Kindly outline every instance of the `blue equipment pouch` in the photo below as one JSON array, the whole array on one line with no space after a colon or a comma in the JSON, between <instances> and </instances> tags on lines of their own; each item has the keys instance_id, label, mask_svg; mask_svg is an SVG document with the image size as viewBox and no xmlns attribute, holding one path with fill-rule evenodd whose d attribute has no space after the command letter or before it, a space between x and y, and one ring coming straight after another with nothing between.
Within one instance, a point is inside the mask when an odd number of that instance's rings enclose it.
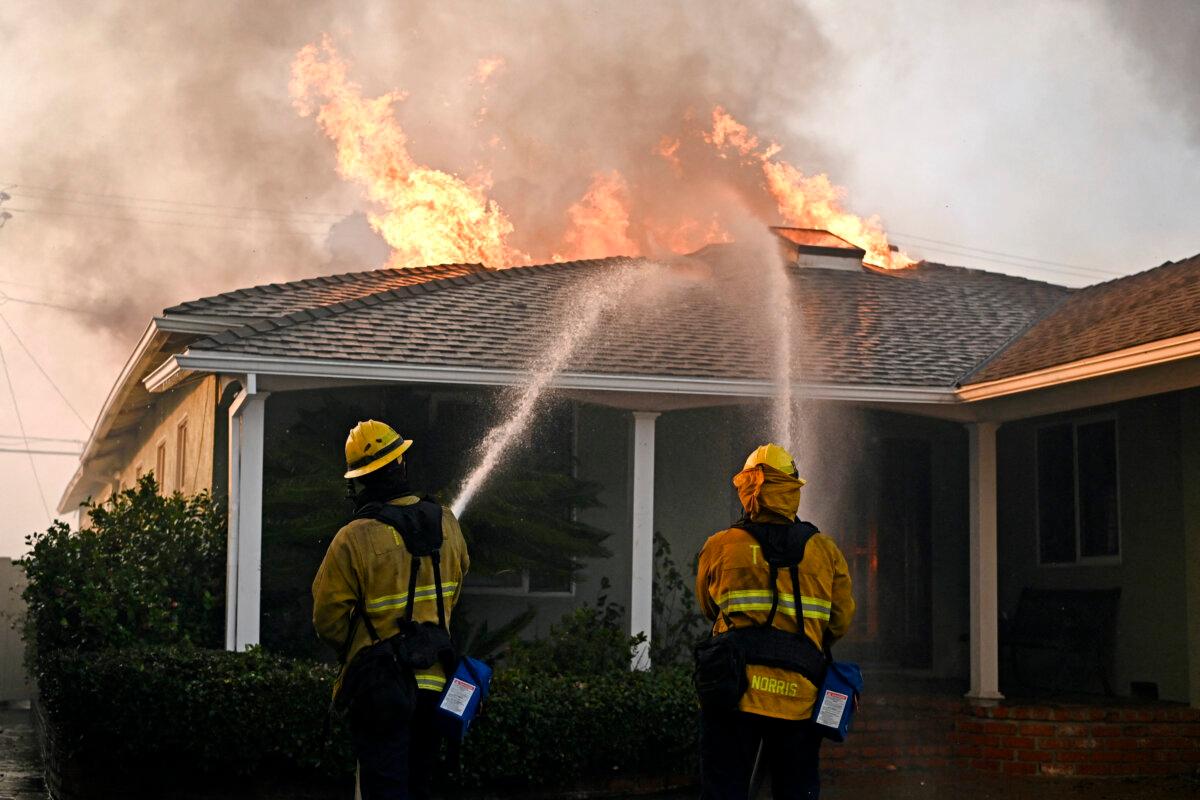
<instances>
[{"instance_id":1,"label":"blue equipment pouch","mask_svg":"<svg viewBox=\"0 0 1200 800\"><path fill-rule=\"evenodd\" d=\"M863 682L861 672L857 664L836 661L829 664L826 670L825 678L814 705L813 722L822 736L836 742L843 742L847 737L854 712L857 708Z\"/></svg>"},{"instance_id":2,"label":"blue equipment pouch","mask_svg":"<svg viewBox=\"0 0 1200 800\"><path fill-rule=\"evenodd\" d=\"M478 714L482 703L488 695L493 671L484 661L464 656L460 661L453 675L447 677L447 681L436 710L437 726L450 741L463 741L470 725Z\"/></svg>"}]
</instances>

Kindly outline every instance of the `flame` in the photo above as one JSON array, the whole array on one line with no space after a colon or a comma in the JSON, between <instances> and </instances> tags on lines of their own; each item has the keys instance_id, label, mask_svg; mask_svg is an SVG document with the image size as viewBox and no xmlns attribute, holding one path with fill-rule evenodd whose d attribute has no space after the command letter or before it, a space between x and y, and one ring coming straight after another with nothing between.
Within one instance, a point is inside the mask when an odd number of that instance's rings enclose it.
<instances>
[{"instance_id":1,"label":"flame","mask_svg":"<svg viewBox=\"0 0 1200 800\"><path fill-rule=\"evenodd\" d=\"M548 252L557 260L640 254L666 248L676 253L689 253L709 244L733 241L722 213L740 213L743 206L732 207L726 186L711 171L692 173L701 153L727 160L729 168L720 171L742 191L767 191L788 225L827 230L865 250L864 263L887 269L907 268L914 260L891 249L878 217L863 218L845 210L845 192L824 174L808 175L778 156L782 148L773 141L766 142L719 105L712 109L710 130L702 130L691 110L682 117L689 136L662 135L655 146L640 145L632 150L644 160L655 155L664 160L676 177L669 192L644 163L626 163L644 195L635 196L623 174L617 170L593 172L587 192L565 211L567 226L560 241L537 240L528 245L541 261ZM510 243L516 226L491 196L492 182L487 165L478 166L474 175L463 177L417 162L395 112L408 95L397 89L374 98L364 97L360 86L349 78L349 67L327 36L300 49L291 66L290 95L300 116L314 116L322 131L335 143L338 173L361 186L372 207L367 218L392 248L391 267L458 262L479 262L494 268L532 262L532 256ZM467 81L482 87L474 127L479 128L487 116L486 95L499 72L508 66L502 57L478 59ZM481 129L476 147L481 159L512 161L499 132ZM563 212L550 208L551 217L522 219L522 235L554 229ZM532 202L513 207L526 216L545 214ZM694 144L702 138L711 148ZM697 184L713 191L694 191Z\"/></svg>"},{"instance_id":2,"label":"flame","mask_svg":"<svg viewBox=\"0 0 1200 800\"><path fill-rule=\"evenodd\" d=\"M681 139L664 135L653 152L660 156L670 164L676 175L682 175L683 169L681 160L679 156L679 151L681 144Z\"/></svg>"},{"instance_id":3,"label":"flame","mask_svg":"<svg viewBox=\"0 0 1200 800\"><path fill-rule=\"evenodd\" d=\"M570 226L564 237L565 253L555 253L555 260L570 260L596 258L615 255L635 256L640 254L640 247L626 235L630 225L628 184L620 173L615 171L595 173L586 194L567 210Z\"/></svg>"},{"instance_id":4,"label":"flame","mask_svg":"<svg viewBox=\"0 0 1200 800\"><path fill-rule=\"evenodd\" d=\"M502 57L494 57L481 59L477 63L473 78L476 83L483 84L487 83L490 78L499 71L506 66L506 60Z\"/></svg>"},{"instance_id":5,"label":"flame","mask_svg":"<svg viewBox=\"0 0 1200 800\"><path fill-rule=\"evenodd\" d=\"M651 222L648 226L657 243L666 249L678 254L691 253L707 245L732 242L734 239L715 213L707 222L686 216L673 225L661 226Z\"/></svg>"},{"instance_id":6,"label":"flame","mask_svg":"<svg viewBox=\"0 0 1200 800\"><path fill-rule=\"evenodd\" d=\"M310 44L300 50L293 62L289 90L295 107L302 116L316 115L317 123L336 146L339 175L364 186L366 197L380 209L367 215L371 224L394 250L390 266L406 266L459 262L480 262L493 267L528 261L529 257L505 243L514 227L496 203L488 198L490 179L483 175L470 181L417 163L409 152L407 137L394 116L393 107L407 95L395 90L376 98L364 98L360 86L347 78L348 67L326 35L319 46Z\"/></svg>"},{"instance_id":7,"label":"flame","mask_svg":"<svg viewBox=\"0 0 1200 800\"><path fill-rule=\"evenodd\" d=\"M902 269L913 265L915 261L903 253L892 251L878 216L865 219L845 210L843 203L847 190L832 183L826 174L808 176L787 161L773 158L782 149L774 142L759 151L759 140L742 124L718 105L713 112L712 132L704 134L704 139L722 152L731 149L760 163L770 192L776 202L780 215L792 226L826 230L867 251L863 262L882 269Z\"/></svg>"}]
</instances>

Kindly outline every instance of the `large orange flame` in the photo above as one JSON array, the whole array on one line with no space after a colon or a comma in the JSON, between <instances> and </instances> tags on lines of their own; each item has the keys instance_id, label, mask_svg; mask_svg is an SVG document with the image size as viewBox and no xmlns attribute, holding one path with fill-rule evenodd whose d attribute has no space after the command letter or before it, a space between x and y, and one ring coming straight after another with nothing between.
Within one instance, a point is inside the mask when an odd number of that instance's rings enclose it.
<instances>
[{"instance_id":1,"label":"large orange flame","mask_svg":"<svg viewBox=\"0 0 1200 800\"><path fill-rule=\"evenodd\" d=\"M368 198L382 210L368 215L371 223L393 249L392 267L459 262L479 262L493 267L528 261L528 256L505 243L514 228L504 212L487 195L491 183L486 176L468 180L415 163L408 149L408 141L393 112L393 105L406 97L397 90L372 99L362 97L361 87L347 78L347 63L340 58L327 36L320 45L305 46L293 61L289 92L301 116L314 114L323 131L336 143L339 174L362 185Z\"/></svg>"},{"instance_id":2,"label":"large orange flame","mask_svg":"<svg viewBox=\"0 0 1200 800\"><path fill-rule=\"evenodd\" d=\"M665 161L674 179L655 178L645 162L629 164L640 181L634 189L618 170L594 171L587 192L561 214L566 230L559 242L533 241L536 258L562 260L671 251L687 254L708 244L731 241L724 212L738 212L727 203L728 192L687 192L697 160L714 154L726 160L742 190L765 187L788 225L826 230L865 250L864 263L887 269L905 268L915 262L891 248L878 217L862 218L845 210L845 191L823 174L807 175L788 162L777 158L781 146L763 140L719 105L712 110L711 128L698 134L690 111L682 121L692 131L688 137L664 135L657 142L630 148L643 157L652 155ZM314 115L323 132L336 143L337 169L342 176L361 185L373 208L367 218L393 249L392 267L457 262L479 262L494 268L529 263L533 257L510 243L515 224L490 195L493 184L486 166L467 179L420 163L411 154L407 135L396 118L395 106L407 97L398 89L374 98L364 97L360 86L348 78L348 67L326 35L319 44L306 45L294 58L289 90L297 111L304 116ZM487 118L486 91L507 64L501 57L479 59L467 80L481 87L480 107L473 123L479 128ZM504 148L497 131L480 131L485 157ZM553 230L560 222L534 221L538 230ZM714 165L710 162L695 174L708 179ZM673 179L682 193L671 195ZM702 138L712 149L696 144Z\"/></svg>"},{"instance_id":3,"label":"large orange flame","mask_svg":"<svg viewBox=\"0 0 1200 800\"><path fill-rule=\"evenodd\" d=\"M566 252L555 254L556 260L568 260L598 258L615 255L639 256L641 248L627 236L630 223L629 212L629 192L627 183L618 171L594 174L590 187L582 199L567 209L570 226L564 237Z\"/></svg>"},{"instance_id":4,"label":"large orange flame","mask_svg":"<svg viewBox=\"0 0 1200 800\"><path fill-rule=\"evenodd\" d=\"M901 269L915 264L914 260L901 252L892 250L878 217L862 218L844 209L843 202L846 190L832 183L826 174L808 176L787 161L773 158L781 149L774 142L760 150L758 138L718 105L712 113L713 124L712 131L703 135L704 139L718 149L723 156L730 150L759 163L766 179L768 189L776 201L780 213L789 225L826 230L865 250L864 263L883 269Z\"/></svg>"}]
</instances>

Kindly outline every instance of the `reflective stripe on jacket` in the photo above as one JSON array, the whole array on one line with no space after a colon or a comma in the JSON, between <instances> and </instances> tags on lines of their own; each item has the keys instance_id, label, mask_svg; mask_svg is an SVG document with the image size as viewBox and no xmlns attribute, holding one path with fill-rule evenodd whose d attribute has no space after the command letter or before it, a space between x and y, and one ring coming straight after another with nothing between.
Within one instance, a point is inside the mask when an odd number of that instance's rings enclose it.
<instances>
[{"instance_id":1,"label":"reflective stripe on jacket","mask_svg":"<svg viewBox=\"0 0 1200 800\"><path fill-rule=\"evenodd\" d=\"M388 638L396 632L396 622L405 617L412 560L395 528L373 519L357 519L344 526L333 539L313 582L313 622L318 636L339 652L346 641L356 600L363 596L371 622L381 637ZM469 557L459 524L450 510L443 507L440 570L447 625L460 593L463 579L469 567ZM418 573L413 605L413 621L437 623L436 589L430 558L422 558ZM440 691L446 682L440 665L416 674L418 688ZM372 642L365 626L358 620L346 659L347 665L361 649ZM394 505L407 506L420 502L416 496L407 496L390 501ZM344 664L334 687L334 694L339 690L345 668Z\"/></svg>"},{"instance_id":2,"label":"reflective stripe on jacket","mask_svg":"<svg viewBox=\"0 0 1200 800\"><path fill-rule=\"evenodd\" d=\"M701 551L697 573L696 594L705 617L715 622L714 634L733 628L765 624L772 605L770 571L757 540L742 528L729 528L710 537ZM855 610L846 560L831 537L816 533L808 542L799 566L799 618L797 614L797 590L786 567L778 570L776 584L780 595L772 626L791 633L798 632L802 620L804 632L815 644L838 639L846 632ZM747 665L748 689L738 706L743 711L783 719L808 719L818 688L798 673L781 668Z\"/></svg>"}]
</instances>

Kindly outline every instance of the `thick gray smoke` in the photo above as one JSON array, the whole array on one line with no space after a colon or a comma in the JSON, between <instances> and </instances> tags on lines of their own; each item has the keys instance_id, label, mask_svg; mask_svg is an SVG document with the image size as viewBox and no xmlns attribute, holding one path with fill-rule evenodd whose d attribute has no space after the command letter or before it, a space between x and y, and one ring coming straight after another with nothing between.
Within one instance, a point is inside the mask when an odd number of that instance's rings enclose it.
<instances>
[{"instance_id":1,"label":"thick gray smoke","mask_svg":"<svg viewBox=\"0 0 1200 800\"><path fill-rule=\"evenodd\" d=\"M1120 0L1109 0L1106 4L1114 29L1128 40L1135 50L1134 65L1147 73L1146 85L1162 105L1165 114L1180 116L1187 127L1191 141L1200 147L1200 66L1200 4L1194 0L1159 0L1137 3Z\"/></svg>"},{"instance_id":2,"label":"thick gray smoke","mask_svg":"<svg viewBox=\"0 0 1200 800\"><path fill-rule=\"evenodd\" d=\"M417 161L458 174L492 173L495 197L517 226L512 245L541 255L540 243L561 235L566 209L584 194L595 171L619 169L637 196L658 198L634 217L662 216L668 206L685 210L702 184L674 184L671 164L653 151L662 138L691 127L681 147L706 147L694 131L706 126L713 104L721 103L751 126L787 141L787 120L815 90L828 50L808 12L785 0L751 4L561 2L495 3L187 3L109 2L81 12L78 4L16 0L0 7L0 52L5 134L0 163L0 189L9 184L14 217L4 229L0 278L59 288L70 286L92 329L97 325L128 342L155 311L184 299L259 282L382 265L358 222L328 234L341 219L365 208L360 189L337 177L333 147L313 121L298 117L287 94L290 62L300 48L328 33L369 97L397 88L409 94L396 110ZM484 83L473 77L484 59L504 59ZM803 165L808 154L793 147L787 153ZM637 191L651 182L663 192Z\"/></svg>"}]
</instances>

